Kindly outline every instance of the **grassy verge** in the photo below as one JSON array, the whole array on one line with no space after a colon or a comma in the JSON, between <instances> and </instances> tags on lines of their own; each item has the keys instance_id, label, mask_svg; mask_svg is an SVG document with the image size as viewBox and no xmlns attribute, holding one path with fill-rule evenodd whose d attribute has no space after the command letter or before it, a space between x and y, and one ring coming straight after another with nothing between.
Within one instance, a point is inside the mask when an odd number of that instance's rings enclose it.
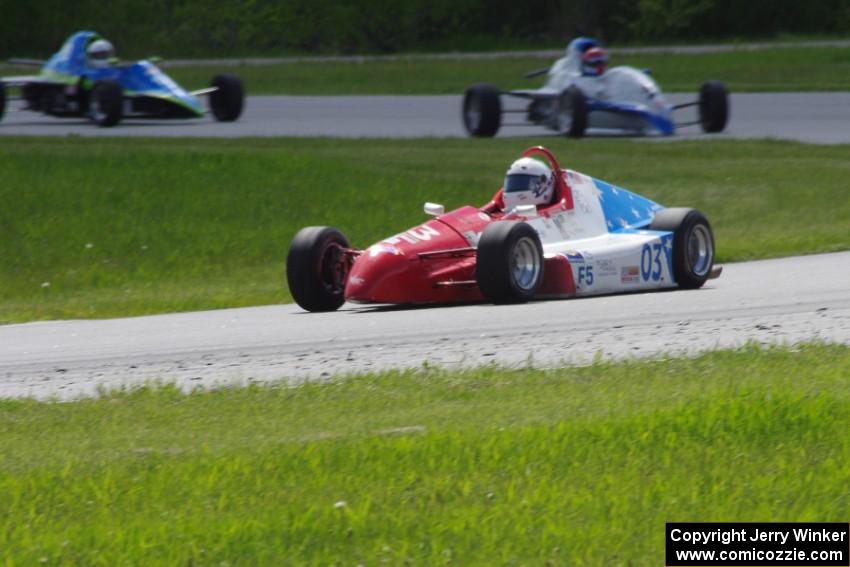
<instances>
[{"instance_id":1,"label":"grassy verge","mask_svg":"<svg viewBox=\"0 0 850 567\"><path fill-rule=\"evenodd\" d=\"M223 70L240 74L251 94L458 94L475 82L490 82L504 89L517 88L532 88L542 84L544 78L524 79L525 72L550 65L553 60L525 57L491 60L429 60L415 59L356 63L299 63L266 67L235 66L227 69L203 68L175 68L166 70L179 82L198 88L205 86L214 74ZM626 55L613 57L611 64L649 68L664 92L697 92L701 83L708 79L724 80L732 92L797 91L833 91L850 90L850 48L800 48L701 54L684 54Z\"/></svg>"},{"instance_id":2,"label":"grassy verge","mask_svg":"<svg viewBox=\"0 0 850 567\"><path fill-rule=\"evenodd\" d=\"M68 404L7 401L0 404L0 494L5 513L0 519L0 561L10 564L288 564L451 564L658 565L663 563L664 521L844 521L849 507L850 347L814 345L798 348L709 353L695 360L619 363L550 371L482 369L459 374L426 369L295 388L250 388L183 395L171 389L149 389Z\"/></svg>"},{"instance_id":3,"label":"grassy verge","mask_svg":"<svg viewBox=\"0 0 850 567\"><path fill-rule=\"evenodd\" d=\"M508 57L494 60L475 59L435 60L412 58L390 61L298 63L263 66L202 66L166 68L167 73L188 89L205 88L214 74L233 71L241 76L250 94L332 95L399 94L460 94L474 82L491 82L504 89L537 87L542 84L544 78L524 79L525 72L550 65L552 58ZM665 92L697 92L700 84L707 79L724 80L732 92L796 91L850 91L850 48L783 48L770 50L699 54L616 55L610 64L649 68ZM0 66L0 75L23 74L22 70Z\"/></svg>"},{"instance_id":4,"label":"grassy verge","mask_svg":"<svg viewBox=\"0 0 850 567\"><path fill-rule=\"evenodd\" d=\"M500 185L505 168L525 148L540 140L303 140L281 139L210 140L66 139L1 138L0 151L0 322L55 318L99 317L272 303L290 300L282 280L285 254L293 234L306 224L339 226L358 247L423 222L422 202L442 202L450 209L467 203L483 205ZM715 229L720 262L850 248L850 200L846 199L847 149L775 142L737 141L661 144L608 140L573 141L554 138L547 140L564 165L634 190L669 206L694 206L706 212Z\"/></svg>"}]
</instances>

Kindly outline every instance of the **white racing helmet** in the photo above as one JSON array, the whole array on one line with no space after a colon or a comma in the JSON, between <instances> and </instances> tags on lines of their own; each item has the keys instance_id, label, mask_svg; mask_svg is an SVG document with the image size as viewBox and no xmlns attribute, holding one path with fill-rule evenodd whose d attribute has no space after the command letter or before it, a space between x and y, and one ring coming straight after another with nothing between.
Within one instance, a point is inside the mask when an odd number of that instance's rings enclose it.
<instances>
[{"instance_id":1,"label":"white racing helmet","mask_svg":"<svg viewBox=\"0 0 850 567\"><path fill-rule=\"evenodd\" d=\"M87 53L90 64L94 67L102 68L109 65L109 60L115 56L115 51L112 43L104 39L98 39L90 44L87 49Z\"/></svg>"},{"instance_id":2,"label":"white racing helmet","mask_svg":"<svg viewBox=\"0 0 850 567\"><path fill-rule=\"evenodd\" d=\"M554 179L550 168L540 161L529 157L524 157L513 162L507 172L503 187L503 199L506 213L520 205L538 205L551 203L554 196Z\"/></svg>"}]
</instances>

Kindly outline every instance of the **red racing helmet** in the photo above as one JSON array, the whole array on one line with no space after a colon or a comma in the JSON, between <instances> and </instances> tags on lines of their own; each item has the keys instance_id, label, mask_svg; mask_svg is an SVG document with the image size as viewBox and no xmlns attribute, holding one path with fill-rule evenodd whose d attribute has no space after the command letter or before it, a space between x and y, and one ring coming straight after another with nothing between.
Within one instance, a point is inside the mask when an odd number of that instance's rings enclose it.
<instances>
[{"instance_id":1,"label":"red racing helmet","mask_svg":"<svg viewBox=\"0 0 850 567\"><path fill-rule=\"evenodd\" d=\"M592 47L584 52L582 56L582 74L588 76L600 76L606 72L608 61L608 55L606 51L599 47Z\"/></svg>"}]
</instances>

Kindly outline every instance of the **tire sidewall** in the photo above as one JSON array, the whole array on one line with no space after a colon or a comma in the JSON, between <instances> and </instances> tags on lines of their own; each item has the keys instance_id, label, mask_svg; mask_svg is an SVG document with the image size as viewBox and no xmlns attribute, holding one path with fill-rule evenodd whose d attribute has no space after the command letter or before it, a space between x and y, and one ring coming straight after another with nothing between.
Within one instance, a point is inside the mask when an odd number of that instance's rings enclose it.
<instances>
[{"instance_id":1,"label":"tire sidewall","mask_svg":"<svg viewBox=\"0 0 850 567\"><path fill-rule=\"evenodd\" d=\"M123 89L118 81L108 80L96 82L91 91L88 111L90 119L96 124L101 127L110 127L115 125L121 120L122 116Z\"/></svg>"},{"instance_id":2,"label":"tire sidewall","mask_svg":"<svg viewBox=\"0 0 850 567\"><path fill-rule=\"evenodd\" d=\"M573 85L564 90L559 97L559 113L566 104L570 105L571 122L569 128L565 129L561 133L569 137L576 138L583 137L587 127L587 101L585 95L580 89Z\"/></svg>"},{"instance_id":3,"label":"tire sidewall","mask_svg":"<svg viewBox=\"0 0 850 567\"><path fill-rule=\"evenodd\" d=\"M331 227L307 227L298 232L294 237L287 256L287 265L286 276L290 292L298 305L309 311L330 311L338 309L345 301L344 294L345 280L338 289L329 289L328 284L324 277L325 267L323 261L330 246L349 247L348 239L338 230Z\"/></svg>"},{"instance_id":4,"label":"tire sidewall","mask_svg":"<svg viewBox=\"0 0 850 567\"><path fill-rule=\"evenodd\" d=\"M494 137L501 125L501 103L499 91L495 86L481 82L468 88L464 94L462 106L462 121L467 132L473 137ZM477 104L480 113L478 125L471 124L467 115L472 104Z\"/></svg>"},{"instance_id":5,"label":"tire sidewall","mask_svg":"<svg viewBox=\"0 0 850 567\"><path fill-rule=\"evenodd\" d=\"M485 299L494 303L514 303L528 301L534 297L539 289L544 277L544 262L542 246L538 234L529 224L519 221L497 221L486 227L478 244L476 263L476 278L481 292ZM523 239L529 239L534 243L539 267L536 280L531 287L525 288L519 286L514 277L511 262L516 247Z\"/></svg>"},{"instance_id":6,"label":"tire sidewall","mask_svg":"<svg viewBox=\"0 0 850 567\"><path fill-rule=\"evenodd\" d=\"M703 130L707 133L717 133L722 131L725 127L728 120L728 93L724 84L718 81L707 81L701 86L698 103L700 123Z\"/></svg>"},{"instance_id":7,"label":"tire sidewall","mask_svg":"<svg viewBox=\"0 0 850 567\"><path fill-rule=\"evenodd\" d=\"M234 121L241 115L244 105L244 91L241 81L238 76L231 74L221 74L214 77L210 85L219 89L210 94L209 102L211 111L216 120L225 122Z\"/></svg>"},{"instance_id":8,"label":"tire sidewall","mask_svg":"<svg viewBox=\"0 0 850 567\"><path fill-rule=\"evenodd\" d=\"M673 233L673 247L672 260L673 275L679 287L687 289L695 289L701 287L709 277L716 257L716 252L714 236L709 222L703 213L695 209L681 208L663 209L652 221L650 229ZM709 262L705 273L701 275L695 273L688 257L688 244L697 226L704 226L707 232L710 255Z\"/></svg>"},{"instance_id":9,"label":"tire sidewall","mask_svg":"<svg viewBox=\"0 0 850 567\"><path fill-rule=\"evenodd\" d=\"M692 210L685 218L680 229L681 233L674 236L674 252L678 254L683 269L681 286L686 287L701 287L709 277L714 261L714 240L713 233L707 220L699 211ZM709 243L709 251L710 257L704 274L697 274L688 256L688 247L695 231L698 226L704 226L707 232ZM676 251L676 239L680 243Z\"/></svg>"}]
</instances>

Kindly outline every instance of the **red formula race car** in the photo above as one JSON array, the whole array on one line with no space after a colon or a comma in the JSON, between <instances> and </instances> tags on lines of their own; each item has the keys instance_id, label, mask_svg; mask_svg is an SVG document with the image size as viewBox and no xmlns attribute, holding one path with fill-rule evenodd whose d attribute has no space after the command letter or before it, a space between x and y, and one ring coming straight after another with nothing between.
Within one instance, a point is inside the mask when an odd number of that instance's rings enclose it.
<instances>
[{"instance_id":1,"label":"red formula race car","mask_svg":"<svg viewBox=\"0 0 850 567\"><path fill-rule=\"evenodd\" d=\"M346 301L389 304L432 304L485 301L496 303L522 302L537 298L560 298L670 288L700 288L707 279L719 276L721 268L714 266L714 238L708 219L696 209L666 208L637 194L580 173L561 168L552 152L540 146L527 149L509 168L502 188L481 208L465 206L445 214L443 206L426 202L424 211L435 218L363 249L353 249L341 231L330 227L307 227L296 233L287 256L287 280L294 300L307 311L337 310Z\"/></svg>"}]
</instances>

